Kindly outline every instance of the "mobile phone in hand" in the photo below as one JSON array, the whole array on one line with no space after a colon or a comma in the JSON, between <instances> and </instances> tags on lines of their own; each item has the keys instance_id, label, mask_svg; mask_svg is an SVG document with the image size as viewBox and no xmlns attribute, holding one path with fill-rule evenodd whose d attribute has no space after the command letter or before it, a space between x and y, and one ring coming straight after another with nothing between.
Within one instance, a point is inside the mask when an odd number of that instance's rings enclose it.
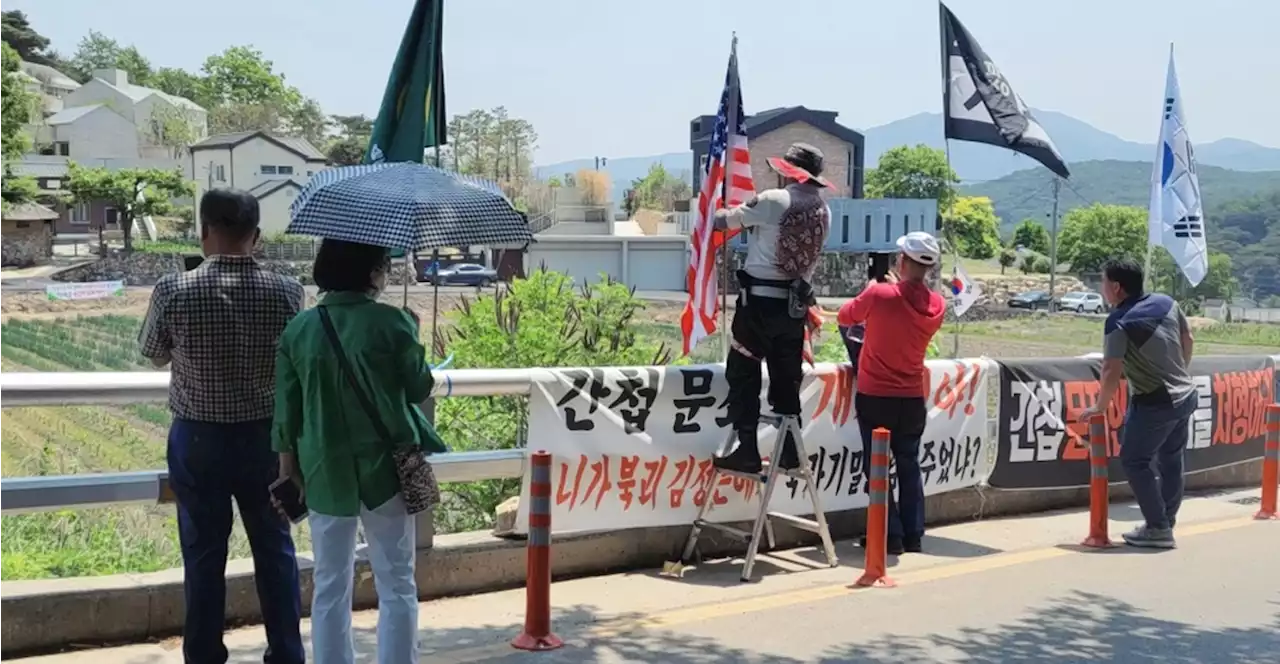
<instances>
[{"instance_id":1,"label":"mobile phone in hand","mask_svg":"<svg viewBox=\"0 0 1280 664\"><path fill-rule=\"evenodd\" d=\"M307 518L308 511L305 501L296 482L288 478L280 478L270 485L269 490L289 520L296 525Z\"/></svg>"}]
</instances>

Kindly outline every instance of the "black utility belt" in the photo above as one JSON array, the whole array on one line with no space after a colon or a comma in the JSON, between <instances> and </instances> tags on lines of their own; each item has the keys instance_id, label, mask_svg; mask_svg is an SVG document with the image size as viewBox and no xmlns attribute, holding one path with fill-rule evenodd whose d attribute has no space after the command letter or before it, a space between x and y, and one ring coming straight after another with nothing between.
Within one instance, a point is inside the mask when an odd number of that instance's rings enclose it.
<instances>
[{"instance_id":1,"label":"black utility belt","mask_svg":"<svg viewBox=\"0 0 1280 664\"><path fill-rule=\"evenodd\" d=\"M787 301L788 316L794 319L806 319L809 307L817 302L811 285L805 279L783 280L766 280L754 278L743 270L738 270L737 275L740 286L739 307L748 307L746 295Z\"/></svg>"}]
</instances>

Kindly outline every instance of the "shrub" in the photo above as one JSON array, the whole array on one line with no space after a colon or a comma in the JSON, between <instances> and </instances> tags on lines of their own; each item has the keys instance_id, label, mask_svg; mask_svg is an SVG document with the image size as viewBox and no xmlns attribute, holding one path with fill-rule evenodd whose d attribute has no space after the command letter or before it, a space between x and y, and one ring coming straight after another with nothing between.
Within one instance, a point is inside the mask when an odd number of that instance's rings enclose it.
<instances>
[{"instance_id":1,"label":"shrub","mask_svg":"<svg viewBox=\"0 0 1280 664\"><path fill-rule=\"evenodd\" d=\"M435 339L438 355L453 354L455 368L546 367L653 365L669 364L672 356L663 343L648 342L636 334L637 314L646 307L627 286L608 280L575 288L568 275L539 268L526 279L515 279L507 291L498 289L473 301L463 298ZM452 451L511 449L524 445L527 433L527 396L494 396L444 399L437 403L436 424ZM445 509L437 510L437 526L443 533L491 527L496 506L519 492L520 480L508 479L449 485Z\"/></svg>"}]
</instances>

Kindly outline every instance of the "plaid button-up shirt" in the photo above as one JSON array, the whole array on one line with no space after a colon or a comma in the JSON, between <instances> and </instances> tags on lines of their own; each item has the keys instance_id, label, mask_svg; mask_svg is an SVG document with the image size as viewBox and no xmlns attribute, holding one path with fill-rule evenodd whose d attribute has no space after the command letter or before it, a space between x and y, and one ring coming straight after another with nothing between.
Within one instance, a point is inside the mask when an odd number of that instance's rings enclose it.
<instances>
[{"instance_id":1,"label":"plaid button-up shirt","mask_svg":"<svg viewBox=\"0 0 1280 664\"><path fill-rule=\"evenodd\" d=\"M213 256L195 270L162 278L154 288L149 310L138 341L143 355L154 360L172 359L169 407L175 418L214 423L233 423L271 418L274 406L275 357L278 341L287 323L305 306L305 291L297 280L264 270L251 256Z\"/></svg>"}]
</instances>

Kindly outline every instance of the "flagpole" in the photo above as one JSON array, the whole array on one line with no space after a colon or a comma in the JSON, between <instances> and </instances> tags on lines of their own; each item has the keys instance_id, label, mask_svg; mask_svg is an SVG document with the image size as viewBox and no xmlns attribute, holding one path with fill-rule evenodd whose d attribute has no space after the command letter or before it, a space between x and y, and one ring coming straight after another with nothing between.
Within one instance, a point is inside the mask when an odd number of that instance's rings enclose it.
<instances>
[{"instance_id":1,"label":"flagpole","mask_svg":"<svg viewBox=\"0 0 1280 664\"><path fill-rule=\"evenodd\" d=\"M1057 273L1057 206L1062 188L1062 179L1056 173L1053 177L1053 212L1052 227L1048 236L1048 311L1052 312L1056 310L1056 302L1053 298L1053 287Z\"/></svg>"},{"instance_id":2,"label":"flagpole","mask_svg":"<svg viewBox=\"0 0 1280 664\"><path fill-rule=\"evenodd\" d=\"M726 134L725 153L723 160L724 175L722 179L721 205L727 209L729 204L732 139L736 132L739 94L737 70L736 49L738 39L735 30L732 34L731 49L731 59L732 75L726 107ZM727 231L720 231L724 237L720 250L721 274L721 286L720 326L723 361L727 363L730 350L730 332L727 318L729 279L729 264L730 250Z\"/></svg>"},{"instance_id":3,"label":"flagpole","mask_svg":"<svg viewBox=\"0 0 1280 664\"><path fill-rule=\"evenodd\" d=\"M434 248L432 266L433 304L431 333L431 337L429 341L431 362L434 363L436 356L436 337L438 326L439 288L439 265L438 261L439 255L439 250ZM439 169L441 163L440 148L438 144L434 146L434 165ZM405 295L407 307L407 280Z\"/></svg>"},{"instance_id":4,"label":"flagpole","mask_svg":"<svg viewBox=\"0 0 1280 664\"><path fill-rule=\"evenodd\" d=\"M939 0L940 22L939 36L940 44L941 72L943 87L943 98L944 148L947 170L945 174L948 180L946 185L950 186L949 176L953 171L951 160L950 141L948 137L947 126L949 119L949 109L951 97L951 79L949 73L949 46L945 21L946 9L943 3ZM959 357L961 327L960 316L956 314L953 335L953 346L952 359ZM944 237L951 246L954 261L953 272L954 277L961 258L958 249L958 243L951 241L946 231L947 227L944 222L941 226ZM954 216L955 196L951 196L948 207L947 216ZM940 217L944 211L939 210Z\"/></svg>"},{"instance_id":5,"label":"flagpole","mask_svg":"<svg viewBox=\"0 0 1280 664\"><path fill-rule=\"evenodd\" d=\"M955 324L953 330L953 347L952 358L959 358L961 327L960 315L956 313L955 318ZM944 230L944 237L951 247L953 255L953 278L955 277L957 268L961 259L958 249L958 243L951 241ZM953 172L951 164L950 143L944 133L944 149L946 157L947 171L946 175L949 180L949 175ZM954 215L955 196L951 196L948 208L948 215ZM953 303L953 312L956 311Z\"/></svg>"}]
</instances>

